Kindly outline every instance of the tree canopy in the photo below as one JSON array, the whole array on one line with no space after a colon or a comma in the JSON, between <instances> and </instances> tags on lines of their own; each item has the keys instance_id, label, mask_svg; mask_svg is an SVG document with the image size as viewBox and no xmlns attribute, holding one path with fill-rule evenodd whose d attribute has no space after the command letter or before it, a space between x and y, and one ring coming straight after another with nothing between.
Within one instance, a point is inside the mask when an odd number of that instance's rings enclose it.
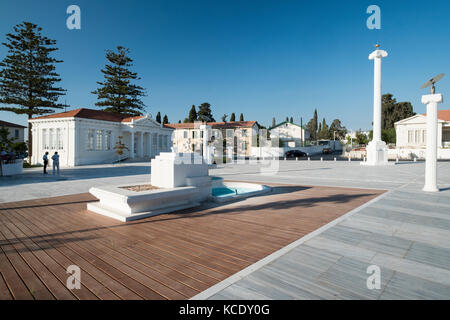
<instances>
[{"instance_id":1,"label":"tree canopy","mask_svg":"<svg viewBox=\"0 0 450 320\"><path fill-rule=\"evenodd\" d=\"M55 85L62 80L56 70L55 64L63 62L49 55L59 49L55 47L56 41L46 37L41 34L42 28L30 22L24 22L13 27L15 33L7 33L6 40L3 44L7 49L7 55L0 63L0 103L10 106L1 106L0 110L13 112L17 114L26 114L30 120L34 115L40 115L48 113L53 113L55 109L61 109L65 105L58 103L59 98L67 91ZM28 125L28 133L29 155L31 156L32 135L31 124Z\"/></svg>"},{"instance_id":2,"label":"tree canopy","mask_svg":"<svg viewBox=\"0 0 450 320\"><path fill-rule=\"evenodd\" d=\"M117 46L117 52L107 49L106 57L109 63L101 71L104 75L104 82L96 82L101 86L96 90L91 93L97 94L98 102L94 105L104 107L104 111L128 115L142 115L145 105L140 98L146 95L144 88L130 82L133 80L140 80L136 73L129 70L132 65L133 60L128 55L130 50L121 46Z\"/></svg>"},{"instance_id":3,"label":"tree canopy","mask_svg":"<svg viewBox=\"0 0 450 320\"><path fill-rule=\"evenodd\" d=\"M202 103L198 108L198 112L197 116L198 120L202 121L211 122L215 122L215 120L212 114L211 107L211 106L209 103L205 102L206 103Z\"/></svg>"},{"instance_id":4,"label":"tree canopy","mask_svg":"<svg viewBox=\"0 0 450 320\"><path fill-rule=\"evenodd\" d=\"M235 113L233 112L230 117L229 121L232 122L236 121L235 120Z\"/></svg>"},{"instance_id":5,"label":"tree canopy","mask_svg":"<svg viewBox=\"0 0 450 320\"><path fill-rule=\"evenodd\" d=\"M394 98L392 94L388 93L389 94L383 94L382 99L382 129L389 129L394 128L394 123L414 115L412 104L409 102L397 102L395 98Z\"/></svg>"}]
</instances>

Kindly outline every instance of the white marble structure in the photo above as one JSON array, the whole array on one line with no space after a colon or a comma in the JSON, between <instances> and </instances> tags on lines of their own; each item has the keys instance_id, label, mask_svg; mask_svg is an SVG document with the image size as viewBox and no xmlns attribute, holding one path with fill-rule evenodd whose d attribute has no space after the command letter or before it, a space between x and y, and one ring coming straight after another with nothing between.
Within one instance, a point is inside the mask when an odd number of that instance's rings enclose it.
<instances>
[{"instance_id":1,"label":"white marble structure","mask_svg":"<svg viewBox=\"0 0 450 320\"><path fill-rule=\"evenodd\" d=\"M82 108L65 112L34 118L28 121L32 124L33 140L32 164L42 163L42 157L46 150L52 155L56 150L60 155L60 165L67 167L80 165L109 163L119 160L114 148L119 136L123 137L122 142L127 147L122 158L153 158L161 152L169 151L172 145L171 140L173 129L164 127L149 116L128 117L103 111Z\"/></svg>"},{"instance_id":2,"label":"white marble structure","mask_svg":"<svg viewBox=\"0 0 450 320\"><path fill-rule=\"evenodd\" d=\"M373 115L373 139L369 143L367 147L367 161L363 162L364 165L384 165L388 163L388 150L385 142L381 140L381 117L382 105L381 98L382 100L381 82L382 78L381 67L381 59L388 56L388 53L383 50L377 49L369 55L369 60L374 60L374 92Z\"/></svg>"},{"instance_id":3,"label":"white marble structure","mask_svg":"<svg viewBox=\"0 0 450 320\"><path fill-rule=\"evenodd\" d=\"M438 103L443 102L443 98L442 94L431 94L427 95L422 95L422 103L427 104L427 135L426 139L427 143L426 157L425 172L425 183L423 191L431 192L435 192L439 191L437 184L437 161L438 129L438 124L437 107Z\"/></svg>"},{"instance_id":4,"label":"white marble structure","mask_svg":"<svg viewBox=\"0 0 450 320\"><path fill-rule=\"evenodd\" d=\"M88 191L100 200L99 202L91 203L87 206L88 210L122 221L129 221L197 206L203 201L207 200L211 195L212 181L208 174L208 166L202 159L201 155L194 153L170 153L166 152L161 154L152 160L151 171L151 185L159 189L138 192L122 188L130 185L109 186L92 188Z\"/></svg>"}]
</instances>

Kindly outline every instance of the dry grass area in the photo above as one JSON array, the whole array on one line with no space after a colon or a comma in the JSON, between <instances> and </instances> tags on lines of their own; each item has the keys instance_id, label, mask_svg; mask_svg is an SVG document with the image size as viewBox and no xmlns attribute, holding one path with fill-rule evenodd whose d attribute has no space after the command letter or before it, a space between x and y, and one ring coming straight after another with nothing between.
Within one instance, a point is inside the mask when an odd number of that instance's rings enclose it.
<instances>
[{"instance_id":1,"label":"dry grass area","mask_svg":"<svg viewBox=\"0 0 450 320\"><path fill-rule=\"evenodd\" d=\"M129 186L121 187L120 188L128 190L137 192L153 190L160 189L159 187L153 186L150 184L146 184L144 185Z\"/></svg>"}]
</instances>

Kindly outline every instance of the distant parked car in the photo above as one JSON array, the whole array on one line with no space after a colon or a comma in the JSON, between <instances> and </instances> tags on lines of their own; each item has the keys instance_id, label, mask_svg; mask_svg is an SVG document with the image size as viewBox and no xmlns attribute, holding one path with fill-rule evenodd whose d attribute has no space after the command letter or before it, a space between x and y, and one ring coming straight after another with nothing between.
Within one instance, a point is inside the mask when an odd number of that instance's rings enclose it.
<instances>
[{"instance_id":1,"label":"distant parked car","mask_svg":"<svg viewBox=\"0 0 450 320\"><path fill-rule=\"evenodd\" d=\"M323 154L332 154L333 152L334 151L330 148L323 148L322 153Z\"/></svg>"},{"instance_id":2,"label":"distant parked car","mask_svg":"<svg viewBox=\"0 0 450 320\"><path fill-rule=\"evenodd\" d=\"M299 150L290 150L285 153L285 157L288 158L297 158L306 157L307 155L308 154L304 152Z\"/></svg>"}]
</instances>

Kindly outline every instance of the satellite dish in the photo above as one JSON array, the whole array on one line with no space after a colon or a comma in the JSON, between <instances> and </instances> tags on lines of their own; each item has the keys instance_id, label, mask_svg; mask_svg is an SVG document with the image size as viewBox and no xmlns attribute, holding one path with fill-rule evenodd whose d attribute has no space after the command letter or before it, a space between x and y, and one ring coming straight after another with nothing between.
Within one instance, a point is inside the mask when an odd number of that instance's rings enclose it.
<instances>
[{"instance_id":1,"label":"satellite dish","mask_svg":"<svg viewBox=\"0 0 450 320\"><path fill-rule=\"evenodd\" d=\"M423 89L428 87L431 86L431 94L434 94L435 92L435 88L434 84L444 77L446 75L443 73L440 74L432 78L425 83L421 88Z\"/></svg>"}]
</instances>

